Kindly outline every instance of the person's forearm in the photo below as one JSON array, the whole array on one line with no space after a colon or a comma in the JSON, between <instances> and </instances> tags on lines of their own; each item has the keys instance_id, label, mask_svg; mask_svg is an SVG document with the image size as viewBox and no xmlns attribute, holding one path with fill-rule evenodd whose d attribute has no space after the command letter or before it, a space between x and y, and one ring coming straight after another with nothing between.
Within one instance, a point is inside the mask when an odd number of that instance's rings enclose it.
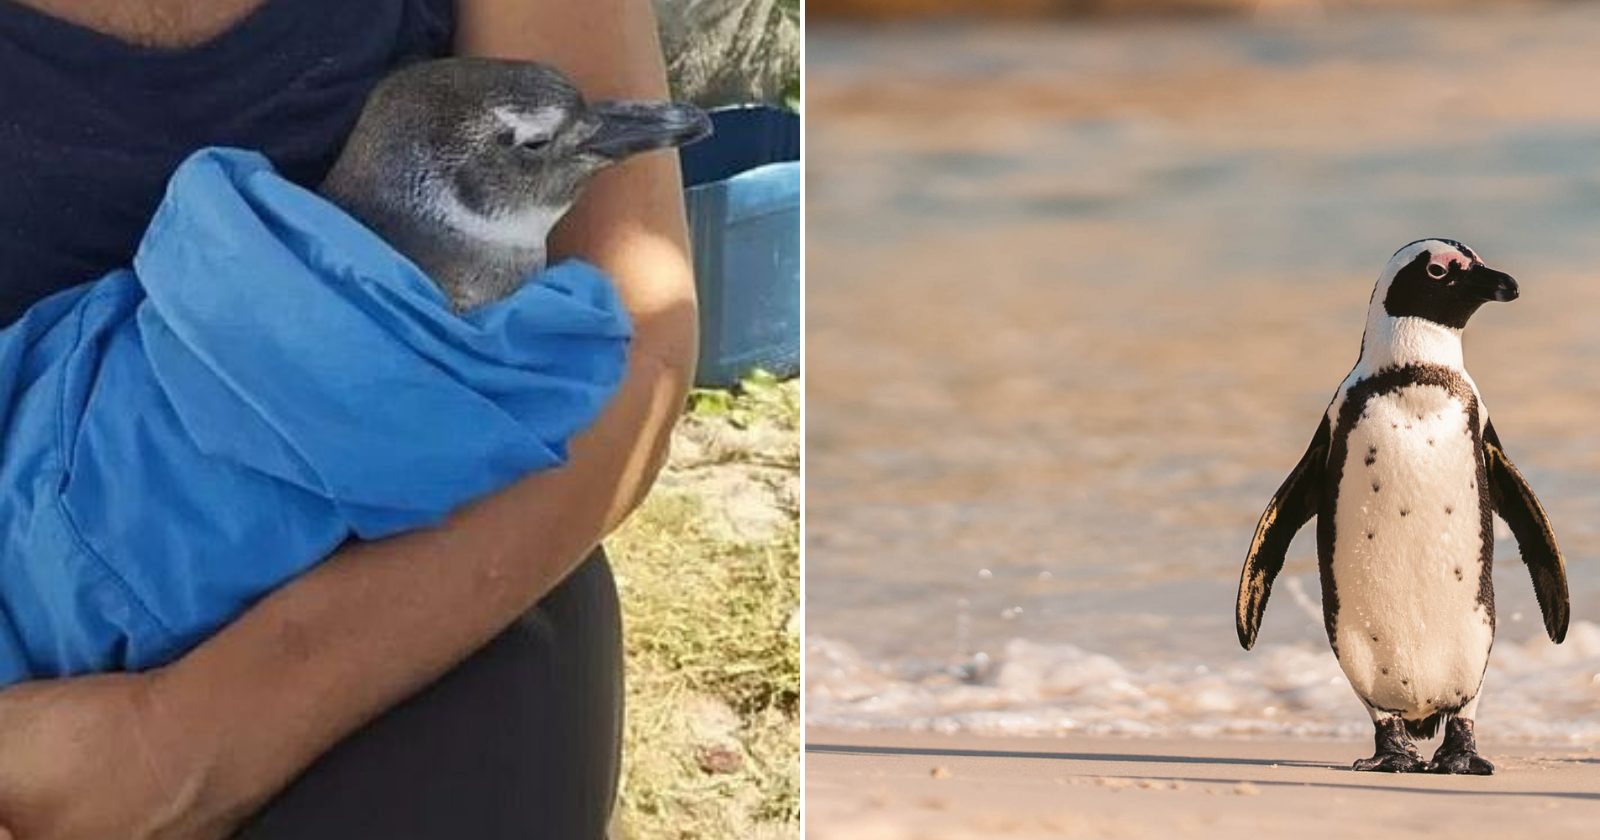
<instances>
[{"instance_id":1,"label":"person's forearm","mask_svg":"<svg viewBox=\"0 0 1600 840\"><path fill-rule=\"evenodd\" d=\"M580 255L612 273L636 324L628 371L617 396L595 426L574 442L568 466L532 477L456 515L445 527L370 544L352 545L262 602L193 652L154 675L158 707L218 744L202 794L225 808L252 810L343 736L441 674L489 639L556 585L643 496L663 460L671 430L692 377L697 325L675 156L655 153L597 177L552 244L556 255ZM568 72L591 97L662 98L666 93L649 0L461 0L459 52L545 60Z\"/></svg>"},{"instance_id":2,"label":"person's forearm","mask_svg":"<svg viewBox=\"0 0 1600 840\"><path fill-rule=\"evenodd\" d=\"M345 735L445 672L555 586L598 541L610 519L628 503L616 489L623 476L649 460L648 453L623 446L603 452L604 429L597 428L580 443L569 468L533 477L455 517L447 527L369 544L354 544L268 598L184 658L155 674L154 693L161 714L182 721L186 730L223 749L210 757L205 794L230 809L252 810ZM647 361L631 371L633 379L602 421L626 431L661 424L679 404L682 375Z\"/></svg>"}]
</instances>

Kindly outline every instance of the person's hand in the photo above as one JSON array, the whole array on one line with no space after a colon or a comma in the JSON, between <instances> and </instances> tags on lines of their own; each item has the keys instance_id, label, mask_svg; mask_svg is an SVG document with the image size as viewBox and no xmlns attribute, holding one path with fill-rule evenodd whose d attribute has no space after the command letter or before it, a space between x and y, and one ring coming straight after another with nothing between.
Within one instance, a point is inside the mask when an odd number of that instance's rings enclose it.
<instances>
[{"instance_id":1,"label":"person's hand","mask_svg":"<svg viewBox=\"0 0 1600 840\"><path fill-rule=\"evenodd\" d=\"M202 733L189 731L158 699L158 678L152 674L110 674L68 679L25 683L0 691L0 840L152 840L156 838L223 838L234 828L229 817L207 813L205 797L210 744Z\"/></svg>"}]
</instances>

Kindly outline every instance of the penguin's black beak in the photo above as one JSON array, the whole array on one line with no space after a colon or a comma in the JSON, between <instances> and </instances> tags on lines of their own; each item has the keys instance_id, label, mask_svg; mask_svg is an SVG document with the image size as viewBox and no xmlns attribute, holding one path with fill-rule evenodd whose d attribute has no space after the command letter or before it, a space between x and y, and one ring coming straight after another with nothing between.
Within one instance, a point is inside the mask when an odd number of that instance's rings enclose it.
<instances>
[{"instance_id":1,"label":"penguin's black beak","mask_svg":"<svg viewBox=\"0 0 1600 840\"><path fill-rule=\"evenodd\" d=\"M599 129L583 143L584 150L613 162L649 150L680 146L700 140L711 133L711 123L706 113L697 107L679 103L609 101L594 103L589 112L600 120Z\"/></svg>"},{"instance_id":2,"label":"penguin's black beak","mask_svg":"<svg viewBox=\"0 0 1600 840\"><path fill-rule=\"evenodd\" d=\"M1459 284L1462 294L1474 300L1508 302L1517 299L1519 295L1519 288L1517 283L1511 276L1480 264L1461 274Z\"/></svg>"}]
</instances>

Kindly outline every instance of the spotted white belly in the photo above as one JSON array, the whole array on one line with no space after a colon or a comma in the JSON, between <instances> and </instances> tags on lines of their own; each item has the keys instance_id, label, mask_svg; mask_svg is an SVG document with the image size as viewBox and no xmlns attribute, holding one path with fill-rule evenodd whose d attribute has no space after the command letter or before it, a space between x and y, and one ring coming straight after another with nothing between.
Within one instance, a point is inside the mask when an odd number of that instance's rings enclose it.
<instances>
[{"instance_id":1,"label":"spotted white belly","mask_svg":"<svg viewBox=\"0 0 1600 840\"><path fill-rule=\"evenodd\" d=\"M1341 667L1357 693L1371 705L1415 719L1460 706L1477 695L1492 642L1492 620L1479 599L1483 546L1477 447L1466 407L1446 390L1435 386L1412 386L1370 398L1349 436L1336 507L1332 570L1338 604L1333 634Z\"/></svg>"}]
</instances>

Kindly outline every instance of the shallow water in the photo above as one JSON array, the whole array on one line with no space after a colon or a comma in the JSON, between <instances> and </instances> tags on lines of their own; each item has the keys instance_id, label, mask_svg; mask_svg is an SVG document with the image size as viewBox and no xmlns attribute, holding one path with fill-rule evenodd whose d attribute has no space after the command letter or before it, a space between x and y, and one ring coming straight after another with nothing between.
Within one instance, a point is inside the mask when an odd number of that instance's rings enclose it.
<instances>
[{"instance_id":1,"label":"shallow water","mask_svg":"<svg viewBox=\"0 0 1600 840\"><path fill-rule=\"evenodd\" d=\"M1305 447L1331 394L1356 357L1370 288L1390 252L1424 235L1459 238L1523 283L1522 300L1484 308L1467 331L1467 360L1508 450L1544 500L1568 559L1575 623L1565 646L1544 641L1528 578L1502 525L1495 578L1501 626L1478 721L1484 736L1600 743L1600 197L1599 8L1572 4L1539 11L1331 18L1315 25L1246 21L811 31L808 63L808 716L814 724L1054 731L1363 733L1370 730L1323 637L1311 528L1294 543L1253 653L1239 651L1231 621L1239 566L1261 508Z\"/></svg>"}]
</instances>

